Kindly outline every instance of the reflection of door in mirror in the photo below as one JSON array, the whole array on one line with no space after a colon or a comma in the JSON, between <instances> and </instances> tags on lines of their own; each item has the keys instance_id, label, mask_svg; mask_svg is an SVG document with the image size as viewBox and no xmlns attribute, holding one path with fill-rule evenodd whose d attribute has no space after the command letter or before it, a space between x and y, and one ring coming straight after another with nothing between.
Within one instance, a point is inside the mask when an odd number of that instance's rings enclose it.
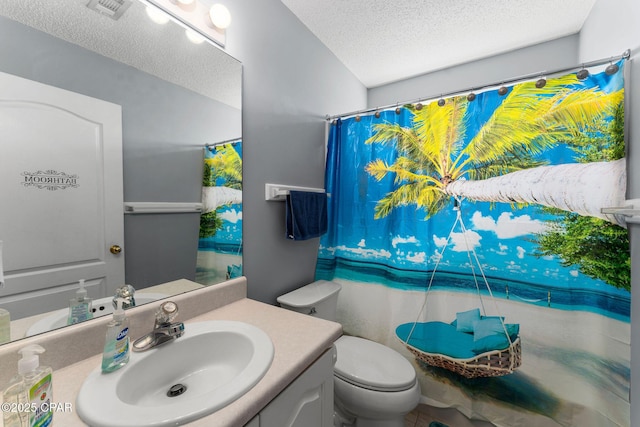
<instances>
[{"instance_id":1,"label":"reflection of door in mirror","mask_svg":"<svg viewBox=\"0 0 640 427\"><path fill-rule=\"evenodd\" d=\"M0 118L0 180L3 184L1 198L12 204L0 210L0 239L3 243L3 264L6 285L0 290L3 306L15 319L67 306L77 287L78 278L84 278L92 296L106 296L112 294L116 287L124 283L124 257L108 248L123 243L123 220L121 208L123 195L122 176L122 141L121 106L4 73L0 73Z\"/></svg>"}]
</instances>

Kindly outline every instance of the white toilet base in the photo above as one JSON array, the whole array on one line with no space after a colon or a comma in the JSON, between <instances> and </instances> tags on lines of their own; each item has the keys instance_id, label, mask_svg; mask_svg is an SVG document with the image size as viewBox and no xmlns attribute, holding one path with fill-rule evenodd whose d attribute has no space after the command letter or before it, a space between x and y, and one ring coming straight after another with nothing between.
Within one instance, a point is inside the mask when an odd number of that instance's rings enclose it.
<instances>
[{"instance_id":1,"label":"white toilet base","mask_svg":"<svg viewBox=\"0 0 640 427\"><path fill-rule=\"evenodd\" d=\"M411 389L395 392L379 392L361 388L348 383L340 378L334 376L334 427L404 427L404 416L418 405L420 396L420 387L417 381Z\"/></svg>"}]
</instances>

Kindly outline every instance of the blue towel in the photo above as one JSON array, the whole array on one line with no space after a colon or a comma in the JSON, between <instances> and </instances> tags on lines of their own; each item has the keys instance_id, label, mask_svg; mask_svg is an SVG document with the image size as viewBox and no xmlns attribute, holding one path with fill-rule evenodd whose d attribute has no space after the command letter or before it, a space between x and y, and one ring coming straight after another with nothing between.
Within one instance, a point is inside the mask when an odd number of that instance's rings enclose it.
<instances>
[{"instance_id":1,"label":"blue towel","mask_svg":"<svg viewBox=\"0 0 640 427\"><path fill-rule=\"evenodd\" d=\"M327 197L326 193L295 191L290 191L286 198L286 238L294 240L304 240L319 237L327 231Z\"/></svg>"}]
</instances>

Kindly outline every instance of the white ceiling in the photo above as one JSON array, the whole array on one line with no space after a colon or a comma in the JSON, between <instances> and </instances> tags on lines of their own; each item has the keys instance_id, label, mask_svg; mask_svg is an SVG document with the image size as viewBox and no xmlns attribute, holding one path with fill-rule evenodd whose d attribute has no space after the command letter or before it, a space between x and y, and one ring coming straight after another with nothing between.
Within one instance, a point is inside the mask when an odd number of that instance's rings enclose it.
<instances>
[{"instance_id":1,"label":"white ceiling","mask_svg":"<svg viewBox=\"0 0 640 427\"><path fill-rule=\"evenodd\" d=\"M196 45L188 41L182 28L172 22L162 25L154 24L146 14L144 4L134 0L131 5L117 21L85 7L89 0L0 0L0 15L19 22L158 77L236 108L241 108L242 67L239 62L221 50L207 43Z\"/></svg>"},{"instance_id":2,"label":"white ceiling","mask_svg":"<svg viewBox=\"0 0 640 427\"><path fill-rule=\"evenodd\" d=\"M370 88L452 66L577 33L581 28L596 0L373 0L281 0L336 56L364 85Z\"/></svg>"}]
</instances>

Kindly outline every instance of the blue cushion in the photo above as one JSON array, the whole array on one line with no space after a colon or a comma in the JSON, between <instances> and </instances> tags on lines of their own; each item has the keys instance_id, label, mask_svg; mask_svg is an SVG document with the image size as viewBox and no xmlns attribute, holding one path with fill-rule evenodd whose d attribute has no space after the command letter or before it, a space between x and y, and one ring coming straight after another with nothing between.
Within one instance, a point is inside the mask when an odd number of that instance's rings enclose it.
<instances>
[{"instance_id":1,"label":"blue cushion","mask_svg":"<svg viewBox=\"0 0 640 427\"><path fill-rule=\"evenodd\" d=\"M485 317L474 322L473 327L474 341L476 341L491 335L500 334L504 335L504 329L502 325L501 319L498 317Z\"/></svg>"},{"instance_id":2,"label":"blue cushion","mask_svg":"<svg viewBox=\"0 0 640 427\"><path fill-rule=\"evenodd\" d=\"M473 332L474 328L474 322L481 320L480 311L477 307L476 309L456 313L456 327L457 331L464 332Z\"/></svg>"},{"instance_id":3,"label":"blue cushion","mask_svg":"<svg viewBox=\"0 0 640 427\"><path fill-rule=\"evenodd\" d=\"M479 354L490 351L506 349L509 345L509 341L504 333L499 334L495 334L487 336L478 340L474 340L472 347L473 354Z\"/></svg>"},{"instance_id":4,"label":"blue cushion","mask_svg":"<svg viewBox=\"0 0 640 427\"><path fill-rule=\"evenodd\" d=\"M506 324L502 325L501 317L486 317L474 323L474 342L472 347L472 351L477 354L483 353L487 351L498 350L504 349L508 347L510 342L505 333L505 328L512 342L517 338L519 331L519 324Z\"/></svg>"},{"instance_id":5,"label":"blue cushion","mask_svg":"<svg viewBox=\"0 0 640 427\"><path fill-rule=\"evenodd\" d=\"M434 321L425 323L407 323L399 325L396 329L396 336L405 343L410 333L409 345L427 353L440 354L455 358L466 359L472 358L479 354L489 351L505 349L509 346L509 342L503 330L474 341L474 335L456 331L456 327L448 323ZM519 324L505 324L512 342L518 337Z\"/></svg>"},{"instance_id":6,"label":"blue cushion","mask_svg":"<svg viewBox=\"0 0 640 427\"><path fill-rule=\"evenodd\" d=\"M473 342L473 336L470 334L457 332L455 327L447 323L434 321L435 322L417 323L414 328L414 323L408 323L400 325L396 328L396 336L405 343L410 332L411 334L408 344L426 353L441 354L456 358L466 359L476 357L472 350Z\"/></svg>"}]
</instances>

